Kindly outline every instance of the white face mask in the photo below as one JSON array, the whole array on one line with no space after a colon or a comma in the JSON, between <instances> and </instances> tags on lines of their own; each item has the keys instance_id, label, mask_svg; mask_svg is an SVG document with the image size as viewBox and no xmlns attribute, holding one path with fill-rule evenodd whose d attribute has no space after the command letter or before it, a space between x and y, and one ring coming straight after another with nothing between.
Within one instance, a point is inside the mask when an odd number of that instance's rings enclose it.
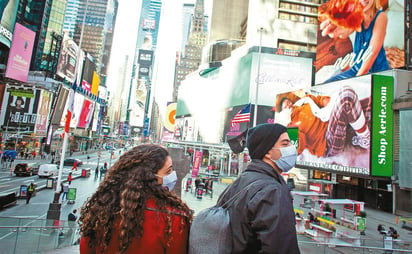
<instances>
[{"instance_id":1,"label":"white face mask","mask_svg":"<svg viewBox=\"0 0 412 254\"><path fill-rule=\"evenodd\" d=\"M294 145L287 146L289 147L273 148L274 149L279 149L281 153L281 157L277 160L272 160L279 168L283 172L287 172L292 169L295 165L297 157L297 153L296 149Z\"/></svg>"},{"instance_id":2,"label":"white face mask","mask_svg":"<svg viewBox=\"0 0 412 254\"><path fill-rule=\"evenodd\" d=\"M169 191L172 191L175 186L175 185L177 181L177 176L176 171L173 171L173 172L167 175L162 177L163 176L155 175L163 178L163 182L162 186L165 187L167 187Z\"/></svg>"}]
</instances>

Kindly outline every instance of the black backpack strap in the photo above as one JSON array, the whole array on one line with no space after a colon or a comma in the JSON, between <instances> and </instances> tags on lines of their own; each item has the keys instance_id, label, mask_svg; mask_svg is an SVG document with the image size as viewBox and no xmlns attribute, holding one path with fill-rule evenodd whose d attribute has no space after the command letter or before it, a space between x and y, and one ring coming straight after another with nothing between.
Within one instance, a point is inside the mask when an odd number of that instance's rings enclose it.
<instances>
[{"instance_id":1,"label":"black backpack strap","mask_svg":"<svg viewBox=\"0 0 412 254\"><path fill-rule=\"evenodd\" d=\"M229 206L234 203L231 201L233 201L242 193L249 189L250 189L251 186L257 182L262 181L264 181L259 179L259 180L254 181L245 186L245 187L238 192L221 205L221 207L226 208L231 207ZM226 191L225 189L224 195L226 195L229 188Z\"/></svg>"}]
</instances>

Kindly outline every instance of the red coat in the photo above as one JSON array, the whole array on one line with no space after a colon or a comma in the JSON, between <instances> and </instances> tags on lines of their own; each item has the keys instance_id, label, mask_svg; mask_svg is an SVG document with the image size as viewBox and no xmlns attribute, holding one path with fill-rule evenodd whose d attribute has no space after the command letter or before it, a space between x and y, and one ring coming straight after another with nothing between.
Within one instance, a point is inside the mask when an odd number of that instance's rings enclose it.
<instances>
[{"instance_id":1,"label":"red coat","mask_svg":"<svg viewBox=\"0 0 412 254\"><path fill-rule=\"evenodd\" d=\"M133 239L126 253L164 254L182 254L187 253L188 236L189 230L189 225L181 225L182 214L184 213L178 211L172 214L172 240L169 247L166 246L167 241L164 236L165 222L162 216L158 216L158 213L163 213L162 211L157 209L154 200L148 200L146 207L154 209L156 211L145 209L144 214L145 218L143 224L143 235L140 239L136 238ZM117 253L119 245L118 237L119 235L119 221L116 221L114 227L112 237L109 246L105 252L99 247L95 248L89 248L88 243L89 239L82 237L80 244L80 253L82 254L101 253ZM168 209L169 211L173 211L172 209Z\"/></svg>"}]
</instances>

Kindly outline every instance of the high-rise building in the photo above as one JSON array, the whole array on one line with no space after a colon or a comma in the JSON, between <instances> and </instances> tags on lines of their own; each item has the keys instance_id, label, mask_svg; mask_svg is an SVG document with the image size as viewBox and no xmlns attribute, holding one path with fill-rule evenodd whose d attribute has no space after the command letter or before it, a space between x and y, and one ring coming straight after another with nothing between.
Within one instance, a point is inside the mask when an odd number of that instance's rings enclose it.
<instances>
[{"instance_id":1,"label":"high-rise building","mask_svg":"<svg viewBox=\"0 0 412 254\"><path fill-rule=\"evenodd\" d=\"M79 9L79 4L80 0L67 0L67 5L65 14L63 27L63 31L68 33L69 37L73 38L74 33L75 31L77 16Z\"/></svg>"},{"instance_id":2,"label":"high-rise building","mask_svg":"<svg viewBox=\"0 0 412 254\"><path fill-rule=\"evenodd\" d=\"M194 10L195 4L185 3L183 4L182 13L182 34L181 51L183 52L186 45L187 45L189 37L192 18L194 14Z\"/></svg>"},{"instance_id":3,"label":"high-rise building","mask_svg":"<svg viewBox=\"0 0 412 254\"><path fill-rule=\"evenodd\" d=\"M173 93L173 100L176 101L177 99L177 92L180 85L181 81L185 79L187 75L198 69L201 62L202 55L202 51L207 41L207 31L205 31L205 24L204 1L202 0L197 0L195 5L194 14L192 17L190 27L189 39L184 51L181 55L180 60L177 65L175 75L175 79Z\"/></svg>"},{"instance_id":4,"label":"high-rise building","mask_svg":"<svg viewBox=\"0 0 412 254\"><path fill-rule=\"evenodd\" d=\"M228 0L224 1L214 0L213 3L212 12L213 14L211 19L209 41L211 42L220 40L241 39L245 39L241 32L242 27L241 25L244 21L248 19L248 12L249 0Z\"/></svg>"},{"instance_id":5,"label":"high-rise building","mask_svg":"<svg viewBox=\"0 0 412 254\"><path fill-rule=\"evenodd\" d=\"M143 0L142 5L140 18L138 31L137 44L136 42L137 48L141 48L154 50L156 49L158 32L161 12L162 2L161 0Z\"/></svg>"},{"instance_id":6,"label":"high-rise building","mask_svg":"<svg viewBox=\"0 0 412 254\"><path fill-rule=\"evenodd\" d=\"M213 11L209 41L230 40L237 39L246 40L247 44L254 45L259 45L260 37L260 28L263 28L262 41L263 46L296 50L309 51L313 52L316 51L316 36L317 15L318 7L322 0L294 1L293 2L286 0L266 1L265 3L257 4L248 0L231 0L225 1L213 0Z\"/></svg>"},{"instance_id":7,"label":"high-rise building","mask_svg":"<svg viewBox=\"0 0 412 254\"><path fill-rule=\"evenodd\" d=\"M117 0L80 0L79 5L79 9L76 22L75 32L73 37L77 44L79 44L82 50L89 53L93 56L98 73L103 66L103 58L106 39L109 29L109 27L113 27L113 22L115 18L117 9ZM82 40L80 44L81 33L82 35Z\"/></svg>"}]
</instances>

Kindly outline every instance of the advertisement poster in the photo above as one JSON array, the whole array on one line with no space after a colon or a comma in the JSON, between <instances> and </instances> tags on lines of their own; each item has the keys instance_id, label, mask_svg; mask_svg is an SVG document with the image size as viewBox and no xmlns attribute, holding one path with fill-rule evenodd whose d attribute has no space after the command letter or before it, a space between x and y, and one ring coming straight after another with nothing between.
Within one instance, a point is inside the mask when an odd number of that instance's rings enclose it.
<instances>
[{"instance_id":1,"label":"advertisement poster","mask_svg":"<svg viewBox=\"0 0 412 254\"><path fill-rule=\"evenodd\" d=\"M62 47L59 58L57 68L56 74L62 78L63 78L67 79L70 83L74 81L75 70L76 66L78 48L77 44L72 40L66 32L63 37Z\"/></svg>"},{"instance_id":2,"label":"advertisement poster","mask_svg":"<svg viewBox=\"0 0 412 254\"><path fill-rule=\"evenodd\" d=\"M9 48L10 48L13 38L13 33L16 19L17 11L19 3L19 0L3 0L1 1L0 2L0 43L1 43L5 45Z\"/></svg>"},{"instance_id":3,"label":"advertisement poster","mask_svg":"<svg viewBox=\"0 0 412 254\"><path fill-rule=\"evenodd\" d=\"M377 0L375 1L367 1L365 7L360 1L355 3L355 10L345 18L338 20L333 18L336 11L333 7L330 1L323 4L319 7L319 18L316 66L316 84L319 84L382 71L394 68L399 68L405 66L404 55L405 48L404 43L404 26L399 24L404 24L404 0Z\"/></svg>"},{"instance_id":4,"label":"advertisement poster","mask_svg":"<svg viewBox=\"0 0 412 254\"><path fill-rule=\"evenodd\" d=\"M37 111L40 98L40 90L15 88L7 86L6 91L4 95L1 114L0 117L2 125L1 128L4 130L8 131L24 133L28 133L33 132L37 119Z\"/></svg>"},{"instance_id":5,"label":"advertisement poster","mask_svg":"<svg viewBox=\"0 0 412 254\"><path fill-rule=\"evenodd\" d=\"M335 172L370 175L370 149L372 128L371 119L372 106L371 89L371 76L367 75L349 81L343 81L312 87L308 89L301 89L284 93L278 94L273 109L275 113L275 122L290 127L294 127L298 129L297 140L298 157L297 166L304 168L318 168Z\"/></svg>"},{"instance_id":6,"label":"advertisement poster","mask_svg":"<svg viewBox=\"0 0 412 254\"><path fill-rule=\"evenodd\" d=\"M202 159L202 152L200 151L196 151L194 156L194 160L193 165L191 177L193 178L197 178L199 172Z\"/></svg>"},{"instance_id":7,"label":"advertisement poster","mask_svg":"<svg viewBox=\"0 0 412 254\"><path fill-rule=\"evenodd\" d=\"M21 81L26 83L27 80L31 59L34 41L36 33L31 30L16 22L14 31L14 35L8 59L6 73L5 72L6 77Z\"/></svg>"},{"instance_id":8,"label":"advertisement poster","mask_svg":"<svg viewBox=\"0 0 412 254\"><path fill-rule=\"evenodd\" d=\"M52 124L55 125L59 125L62 118L63 114L65 115L67 113L63 111L66 109L67 111L67 108L65 108L66 102L69 94L69 90L62 87L61 88L59 92L57 102L55 106L53 115L52 120Z\"/></svg>"},{"instance_id":9,"label":"advertisement poster","mask_svg":"<svg viewBox=\"0 0 412 254\"><path fill-rule=\"evenodd\" d=\"M47 128L49 120L49 114L52 100L51 95L52 94L48 92L43 90L41 92L40 102L39 104L40 106L37 113L37 118L36 122L35 129L36 136L40 136L42 137L46 136Z\"/></svg>"},{"instance_id":10,"label":"advertisement poster","mask_svg":"<svg viewBox=\"0 0 412 254\"><path fill-rule=\"evenodd\" d=\"M83 106L81 113L79 117L79 121L77 127L80 128L88 128L92 120L94 111L95 103L87 99L84 99Z\"/></svg>"},{"instance_id":11,"label":"advertisement poster","mask_svg":"<svg viewBox=\"0 0 412 254\"><path fill-rule=\"evenodd\" d=\"M372 168L371 175L376 176L391 177L393 168L393 111L391 106L394 98L394 92L393 88L394 82L393 77L377 75L373 75L373 91L372 118L373 122L372 137L371 166Z\"/></svg>"}]
</instances>

